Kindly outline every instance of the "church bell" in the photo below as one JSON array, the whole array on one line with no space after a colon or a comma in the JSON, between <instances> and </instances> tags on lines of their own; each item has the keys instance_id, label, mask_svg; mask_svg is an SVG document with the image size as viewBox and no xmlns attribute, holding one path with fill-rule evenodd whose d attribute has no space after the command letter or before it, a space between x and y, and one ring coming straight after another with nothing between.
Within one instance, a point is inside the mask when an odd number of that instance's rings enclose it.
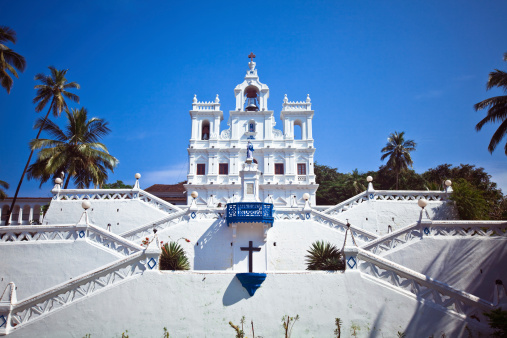
<instances>
[{"instance_id":1,"label":"church bell","mask_svg":"<svg viewBox=\"0 0 507 338\"><path fill-rule=\"evenodd\" d=\"M258 111L259 109L258 107L256 98L247 98L247 104L246 111Z\"/></svg>"}]
</instances>

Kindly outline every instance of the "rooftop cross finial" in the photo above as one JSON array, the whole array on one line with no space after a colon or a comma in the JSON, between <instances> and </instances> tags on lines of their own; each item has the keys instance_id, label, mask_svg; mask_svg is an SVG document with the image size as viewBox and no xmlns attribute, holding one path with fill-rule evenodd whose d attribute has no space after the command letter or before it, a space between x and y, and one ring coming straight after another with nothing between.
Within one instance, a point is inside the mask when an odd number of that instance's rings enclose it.
<instances>
[{"instance_id":1,"label":"rooftop cross finial","mask_svg":"<svg viewBox=\"0 0 507 338\"><path fill-rule=\"evenodd\" d=\"M254 55L252 51L249 56L248 54L248 58L252 59L251 60L252 63L254 61L252 60L256 57L255 53Z\"/></svg>"}]
</instances>

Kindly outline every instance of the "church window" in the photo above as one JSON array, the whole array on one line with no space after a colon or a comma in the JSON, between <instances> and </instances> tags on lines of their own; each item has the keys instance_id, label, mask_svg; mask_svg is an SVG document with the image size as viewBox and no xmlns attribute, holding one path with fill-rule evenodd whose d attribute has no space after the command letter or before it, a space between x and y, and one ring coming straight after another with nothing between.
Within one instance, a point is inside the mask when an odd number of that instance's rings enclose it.
<instances>
[{"instance_id":1,"label":"church window","mask_svg":"<svg viewBox=\"0 0 507 338\"><path fill-rule=\"evenodd\" d=\"M294 123L294 139L297 140L301 140L302 138L302 123L300 120L296 120Z\"/></svg>"},{"instance_id":2,"label":"church window","mask_svg":"<svg viewBox=\"0 0 507 338\"><path fill-rule=\"evenodd\" d=\"M256 131L256 127L255 122L254 120L250 120L248 124L248 132L254 132Z\"/></svg>"},{"instance_id":3,"label":"church window","mask_svg":"<svg viewBox=\"0 0 507 338\"><path fill-rule=\"evenodd\" d=\"M228 175L228 163L220 163L219 166L219 175Z\"/></svg>"},{"instance_id":4,"label":"church window","mask_svg":"<svg viewBox=\"0 0 507 338\"><path fill-rule=\"evenodd\" d=\"M298 175L306 175L306 164L304 163L298 163L297 166Z\"/></svg>"},{"instance_id":5,"label":"church window","mask_svg":"<svg viewBox=\"0 0 507 338\"><path fill-rule=\"evenodd\" d=\"M197 175L205 175L205 165L204 163L201 163L197 164Z\"/></svg>"},{"instance_id":6,"label":"church window","mask_svg":"<svg viewBox=\"0 0 507 338\"><path fill-rule=\"evenodd\" d=\"M208 120L204 120L202 123L201 139L204 140L209 140L210 132L210 124Z\"/></svg>"},{"instance_id":7,"label":"church window","mask_svg":"<svg viewBox=\"0 0 507 338\"><path fill-rule=\"evenodd\" d=\"M275 175L284 175L284 164L282 163L275 163Z\"/></svg>"}]
</instances>

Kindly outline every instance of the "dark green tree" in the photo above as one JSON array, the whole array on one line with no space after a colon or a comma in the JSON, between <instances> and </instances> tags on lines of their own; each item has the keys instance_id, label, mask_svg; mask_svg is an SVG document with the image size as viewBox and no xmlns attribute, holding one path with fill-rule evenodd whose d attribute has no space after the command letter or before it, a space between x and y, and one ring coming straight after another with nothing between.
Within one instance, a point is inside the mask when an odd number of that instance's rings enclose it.
<instances>
[{"instance_id":1,"label":"dark green tree","mask_svg":"<svg viewBox=\"0 0 507 338\"><path fill-rule=\"evenodd\" d=\"M16 69L23 72L26 66L26 62L23 56L15 52L3 44L6 42L16 43L16 32L12 29L6 26L0 26L0 83L2 87L6 89L8 95L13 85L13 81L11 77L11 74L18 78L18 73L17 75Z\"/></svg>"},{"instance_id":2,"label":"dark green tree","mask_svg":"<svg viewBox=\"0 0 507 338\"><path fill-rule=\"evenodd\" d=\"M115 181L117 182L111 183L106 183L101 186L102 189L132 189L133 187L132 185L128 185L123 183L123 181L119 180Z\"/></svg>"},{"instance_id":3,"label":"dark green tree","mask_svg":"<svg viewBox=\"0 0 507 338\"><path fill-rule=\"evenodd\" d=\"M483 314L488 317L488 323L491 328L497 329L493 334L494 336L499 337L507 337L507 311L502 310L502 308L499 308Z\"/></svg>"},{"instance_id":4,"label":"dark green tree","mask_svg":"<svg viewBox=\"0 0 507 338\"><path fill-rule=\"evenodd\" d=\"M68 120L64 131L51 121L37 120L35 128L43 124L43 130L50 134L54 139L34 139L30 144L33 150L40 149L36 162L29 167L28 174L28 179L39 179L42 185L52 177L54 178L62 172L67 173L64 189L68 187L69 182L72 177L77 188L87 188L92 184L100 187L108 178L108 170L113 171L118 163L117 159L109 154L106 146L98 141L110 132L107 122L99 118L88 118L88 114L85 108L80 109L65 110Z\"/></svg>"},{"instance_id":5,"label":"dark green tree","mask_svg":"<svg viewBox=\"0 0 507 338\"><path fill-rule=\"evenodd\" d=\"M399 176L401 172L413 166L413 163L410 152L415 151L416 143L412 140L405 140L404 132L399 133L395 131L389 135L387 145L380 151L385 154L381 155L381 160L388 158L387 167L395 171L396 179L396 190L400 189L399 188Z\"/></svg>"},{"instance_id":6,"label":"dark green tree","mask_svg":"<svg viewBox=\"0 0 507 338\"><path fill-rule=\"evenodd\" d=\"M490 207L487 200L484 197L482 192L465 179L459 178L454 181L453 186L453 191L450 198L455 204L459 214L460 219L465 220L480 220L489 219L489 215Z\"/></svg>"},{"instance_id":7,"label":"dark green tree","mask_svg":"<svg viewBox=\"0 0 507 338\"><path fill-rule=\"evenodd\" d=\"M476 131L480 131L485 124L490 123L500 123L500 125L493 135L488 146L488 150L491 154L507 133L507 95L500 95L502 96L497 96L486 99L474 105L476 111L484 109L488 109L487 114L476 126ZM496 69L489 74L489 78L486 85L486 89L488 90L494 87L501 88L504 94L507 93L507 72ZM504 149L506 156L507 154L507 144L506 142ZM504 53L504 61L507 61L507 53Z\"/></svg>"}]
</instances>

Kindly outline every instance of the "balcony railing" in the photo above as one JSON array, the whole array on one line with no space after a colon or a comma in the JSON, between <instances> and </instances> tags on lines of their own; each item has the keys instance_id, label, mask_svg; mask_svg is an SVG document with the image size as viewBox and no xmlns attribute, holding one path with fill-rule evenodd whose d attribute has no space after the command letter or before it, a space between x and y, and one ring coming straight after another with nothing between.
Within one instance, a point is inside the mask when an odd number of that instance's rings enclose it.
<instances>
[{"instance_id":1,"label":"balcony railing","mask_svg":"<svg viewBox=\"0 0 507 338\"><path fill-rule=\"evenodd\" d=\"M251 202L243 202L239 203L228 203L227 208L226 219L228 227L230 223L268 223L272 226L274 218L273 217L273 204L269 203Z\"/></svg>"}]
</instances>

